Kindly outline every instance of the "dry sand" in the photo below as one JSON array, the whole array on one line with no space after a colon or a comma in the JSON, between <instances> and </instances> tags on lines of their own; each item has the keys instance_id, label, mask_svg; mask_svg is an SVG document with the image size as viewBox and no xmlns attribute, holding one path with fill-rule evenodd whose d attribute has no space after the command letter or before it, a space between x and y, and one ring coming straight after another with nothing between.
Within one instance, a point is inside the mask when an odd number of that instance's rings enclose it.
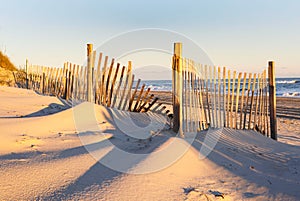
<instances>
[{"instance_id":1,"label":"dry sand","mask_svg":"<svg viewBox=\"0 0 300 201\"><path fill-rule=\"evenodd\" d=\"M300 146L292 145L274 141L252 131L237 131L226 129L219 132L200 132L190 147L187 140L176 138L166 126L160 132L156 132L154 127L149 128L144 125L148 122L147 115L122 113L123 117L130 115L135 124L143 128L141 135L156 134L149 140L135 140L123 132L116 124L112 110L101 106L94 106L97 124L102 128L102 133L89 126L89 121L84 122L83 127L78 131L74 122L73 110L87 111L91 104L82 103L73 108L69 108L68 104L54 97L41 96L31 91L16 88L0 87L0 200L300 200ZM128 152L141 155L147 153L127 167L128 172L141 174L122 173L109 168L104 165L116 151L116 147ZM119 157L111 162L122 167L131 159ZM295 133L296 126L291 126L286 139L294 138L299 139ZM129 120L122 122L130 129L135 130ZM171 157L177 155L178 159L173 163L169 163ZM204 157L209 148L213 148L208 157ZM217 146L211 147L214 140ZM297 121L289 117L288 121Z\"/></svg>"}]
</instances>

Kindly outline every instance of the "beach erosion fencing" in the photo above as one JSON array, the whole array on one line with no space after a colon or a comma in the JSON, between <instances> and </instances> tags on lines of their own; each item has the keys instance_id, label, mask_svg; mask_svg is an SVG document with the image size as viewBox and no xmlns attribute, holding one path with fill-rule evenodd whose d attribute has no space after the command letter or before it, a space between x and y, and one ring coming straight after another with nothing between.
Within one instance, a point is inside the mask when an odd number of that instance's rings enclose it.
<instances>
[{"instance_id":1,"label":"beach erosion fencing","mask_svg":"<svg viewBox=\"0 0 300 201\"><path fill-rule=\"evenodd\" d=\"M97 104L132 112L146 112L151 111L166 115L170 112L166 107L159 103L159 99L149 92L152 90L149 88L145 89L145 84L141 85L141 80L139 79L135 82L135 77L132 73L132 64L129 60L127 66L122 66L113 59L109 60L108 56L103 56L103 53L98 53L92 49L92 44L87 44L87 66L82 66L70 63L69 62L64 64L63 68L55 68L33 65L29 65L27 59L25 70L14 73L15 80L18 87L32 89L41 94L46 95L52 95L70 101L81 102L88 101Z\"/></svg>"},{"instance_id":2,"label":"beach erosion fencing","mask_svg":"<svg viewBox=\"0 0 300 201\"><path fill-rule=\"evenodd\" d=\"M173 76L173 110L174 114L173 123L173 130L182 134L202 130L210 128L221 128L225 127L235 129L245 129L254 130L266 136L276 140L277 138L276 111L276 94L274 68L274 62L269 62L268 68L259 73L246 73L231 71L230 69L204 65L194 62L193 60L182 57L182 43L175 43L172 68Z\"/></svg>"}]
</instances>

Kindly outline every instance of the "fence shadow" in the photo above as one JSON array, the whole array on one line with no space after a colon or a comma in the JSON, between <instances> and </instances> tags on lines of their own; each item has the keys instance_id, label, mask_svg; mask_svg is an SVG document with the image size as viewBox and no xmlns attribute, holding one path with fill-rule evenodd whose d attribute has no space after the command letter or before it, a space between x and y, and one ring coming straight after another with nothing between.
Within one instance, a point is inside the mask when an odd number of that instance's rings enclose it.
<instances>
[{"instance_id":1,"label":"fence shadow","mask_svg":"<svg viewBox=\"0 0 300 201\"><path fill-rule=\"evenodd\" d=\"M294 186L299 184L300 176L291 170L293 165L297 164L300 158L298 154L295 154L300 151L297 147L279 143L270 139L266 138L262 135L254 131L242 130L235 130L226 128L219 130L219 134L209 131L203 131L198 134L192 145L198 152L203 146L206 147L211 148L211 152L206 158L218 165L219 167L223 167L230 172L258 186L266 186L271 194L276 195L276 192L282 191L282 186L286 187L284 192L291 196L295 196ZM217 142L215 147L209 147L213 142ZM205 142L205 138L207 141L207 135L209 135L209 142ZM285 177L281 177L281 175L286 175ZM290 153L295 153L294 156Z\"/></svg>"}]
</instances>

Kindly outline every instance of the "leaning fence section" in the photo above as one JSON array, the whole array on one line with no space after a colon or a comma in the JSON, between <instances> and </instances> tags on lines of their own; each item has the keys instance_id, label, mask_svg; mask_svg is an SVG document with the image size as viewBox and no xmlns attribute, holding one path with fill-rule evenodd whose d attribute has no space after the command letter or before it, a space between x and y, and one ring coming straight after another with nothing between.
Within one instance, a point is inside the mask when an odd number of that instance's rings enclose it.
<instances>
[{"instance_id":1,"label":"leaning fence section","mask_svg":"<svg viewBox=\"0 0 300 201\"><path fill-rule=\"evenodd\" d=\"M14 74L17 85L24 88L32 89L41 94L47 95L51 95L68 100L74 103L79 103L84 101L88 101L105 106L127 111L138 112L146 112L150 111L166 114L169 112L162 104L158 103L159 99L152 94L150 88L146 88L145 84L141 84L141 79L135 79L135 77L132 73L132 66L131 62L128 62L127 66L123 66L119 63L115 62L115 59L110 59L102 53L98 53L95 51L91 51L90 46L88 46L88 58L86 66L74 64L68 62L64 64L63 68L53 68L33 65L29 65L27 61L25 71L20 71Z\"/></svg>"},{"instance_id":2,"label":"leaning fence section","mask_svg":"<svg viewBox=\"0 0 300 201\"><path fill-rule=\"evenodd\" d=\"M181 128L183 133L196 132L200 130L204 130L210 128L219 128L226 127L234 129L244 129L255 130L269 137L276 138L271 128L276 122L276 110L274 116L274 101L269 93L270 84L268 81L272 73L267 78L267 68L260 73L251 73L232 71L230 69L199 64L190 59L184 58L176 51L173 57L173 94L176 94L177 102L182 104L177 105L177 113L174 109L174 118L178 115L177 119L183 119L178 122L173 122L179 124L175 130L177 133ZM175 51L177 46L181 43L175 43ZM269 64L269 70L274 66ZM273 117L269 114L273 112Z\"/></svg>"}]
</instances>

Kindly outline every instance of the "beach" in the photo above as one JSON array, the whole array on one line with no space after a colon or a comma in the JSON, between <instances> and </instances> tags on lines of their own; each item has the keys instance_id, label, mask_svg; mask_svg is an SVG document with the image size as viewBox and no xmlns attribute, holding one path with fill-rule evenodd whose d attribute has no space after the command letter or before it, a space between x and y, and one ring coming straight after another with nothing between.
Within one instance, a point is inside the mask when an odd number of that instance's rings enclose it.
<instances>
[{"instance_id":1,"label":"beach","mask_svg":"<svg viewBox=\"0 0 300 201\"><path fill-rule=\"evenodd\" d=\"M74 120L74 110L85 111L92 105L84 103L75 106L71 109L69 103L52 96L41 96L30 90L6 87L0 87L0 125L1 129L0 142L0 200L298 200L300 184L299 131L299 119L292 115L291 108L300 102L289 99L278 99L278 105L282 110L278 109L278 113L286 116L279 116L278 123L279 143L253 131L242 131L225 129L218 133L200 132L192 142L175 137L167 127L161 128L150 139L142 140L135 140L127 135L117 123L112 110L98 105L94 106L97 125L102 129L93 131L92 126L79 127ZM115 167L108 167L107 163L116 151L116 147L130 153L142 156L130 164L130 159L115 157ZM148 121L147 116L140 114L132 117L137 125L143 125ZM217 137L215 148L211 150L206 140ZM167 103L171 103L168 95L158 91L158 96ZM146 126L141 135L153 132L159 127L155 126L148 130ZM126 112L121 114L128 118ZM206 156L207 150L212 152ZM123 122L129 125L129 120Z\"/></svg>"}]
</instances>

